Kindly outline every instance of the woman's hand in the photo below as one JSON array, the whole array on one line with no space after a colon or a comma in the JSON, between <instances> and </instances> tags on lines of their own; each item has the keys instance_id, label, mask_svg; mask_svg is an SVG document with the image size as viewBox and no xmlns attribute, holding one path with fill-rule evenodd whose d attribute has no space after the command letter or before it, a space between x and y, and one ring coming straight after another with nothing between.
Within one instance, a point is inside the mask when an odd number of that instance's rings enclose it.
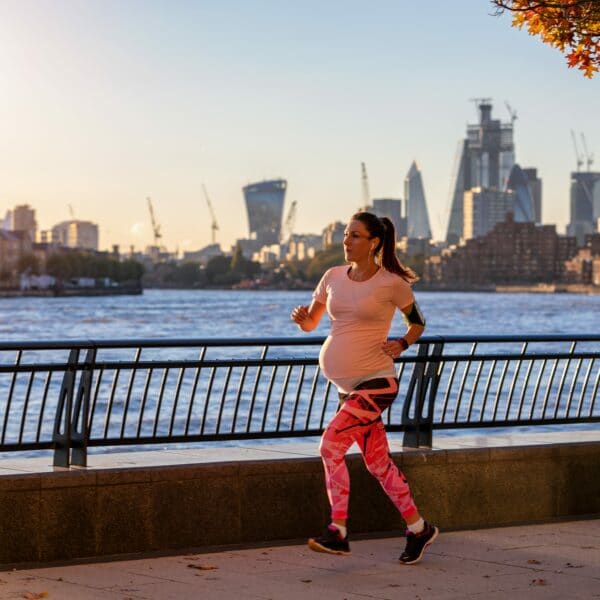
<instances>
[{"instance_id":1,"label":"woman's hand","mask_svg":"<svg viewBox=\"0 0 600 600\"><path fill-rule=\"evenodd\" d=\"M295 307L292 311L290 316L291 320L297 324L303 331L308 332L314 330L318 325L326 309L326 305L317 301L313 300L310 306L303 305Z\"/></svg>"},{"instance_id":2,"label":"woman's hand","mask_svg":"<svg viewBox=\"0 0 600 600\"><path fill-rule=\"evenodd\" d=\"M395 340L390 340L392 341L387 341L381 344L381 348L383 352L392 358L396 358L399 357L403 350L402 346L400 342Z\"/></svg>"},{"instance_id":3,"label":"woman's hand","mask_svg":"<svg viewBox=\"0 0 600 600\"><path fill-rule=\"evenodd\" d=\"M291 313L290 317L292 321L293 321L297 324L302 327L303 324L308 324L306 323L310 318L309 311L309 307L306 305L302 305L294 308Z\"/></svg>"}]
</instances>

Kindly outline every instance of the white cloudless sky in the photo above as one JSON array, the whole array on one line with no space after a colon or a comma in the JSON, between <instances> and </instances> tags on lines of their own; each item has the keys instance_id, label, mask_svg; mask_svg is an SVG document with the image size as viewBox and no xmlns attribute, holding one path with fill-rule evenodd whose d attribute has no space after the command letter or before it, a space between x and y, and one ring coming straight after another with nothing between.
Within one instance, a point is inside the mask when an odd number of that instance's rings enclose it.
<instances>
[{"instance_id":1,"label":"white cloudless sky","mask_svg":"<svg viewBox=\"0 0 600 600\"><path fill-rule=\"evenodd\" d=\"M494 17L488 0L374 1L332 0L328 2L147 0L0 0L0 213L24 202L36 208L39 228L46 229L70 217L69 204L77 218L99 223L101 248L117 243L142 249L153 241L146 199L150 196L168 249L195 250L211 242L211 218L202 193L202 182L208 189L220 228L217 239L225 249L248 232L241 186L264 178L282 177L288 180L287 204L297 201L296 233L319 233L328 222L347 219L362 202L360 163L366 162L372 197L403 197L405 176L414 158L422 171L434 238L445 238L456 149L469 123L478 121L472 97L493 98L493 117L509 121L506 100L516 111L515 134L517 162L524 167L537 167L543 182L543 220L563 230L569 218L570 173L576 166L570 130L585 133L589 150L600 158L600 75L591 81L566 66L563 55L510 25L510 16Z\"/></svg>"}]
</instances>

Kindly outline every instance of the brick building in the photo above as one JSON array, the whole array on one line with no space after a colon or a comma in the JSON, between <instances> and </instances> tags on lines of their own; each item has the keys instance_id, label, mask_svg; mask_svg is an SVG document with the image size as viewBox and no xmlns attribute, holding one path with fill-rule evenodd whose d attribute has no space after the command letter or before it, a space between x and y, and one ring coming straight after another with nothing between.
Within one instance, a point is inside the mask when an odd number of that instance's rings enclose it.
<instances>
[{"instance_id":1,"label":"brick building","mask_svg":"<svg viewBox=\"0 0 600 600\"><path fill-rule=\"evenodd\" d=\"M533 223L515 222L510 212L505 221L499 223L486 235L468 240L464 245L444 250L439 258L427 260L424 272L424 281L449 286L463 285L470 286L497 284L509 285L514 284L549 283L563 280L565 272L565 262L573 257L577 252L576 241L574 237L559 236L554 225L537 226Z\"/></svg>"}]
</instances>

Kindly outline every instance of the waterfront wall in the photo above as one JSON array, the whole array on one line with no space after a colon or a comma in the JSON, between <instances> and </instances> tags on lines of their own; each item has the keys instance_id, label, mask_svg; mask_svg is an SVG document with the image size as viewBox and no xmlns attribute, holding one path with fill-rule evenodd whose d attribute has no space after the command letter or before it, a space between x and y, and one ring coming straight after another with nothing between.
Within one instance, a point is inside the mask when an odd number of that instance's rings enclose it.
<instances>
[{"instance_id":1,"label":"waterfront wall","mask_svg":"<svg viewBox=\"0 0 600 600\"><path fill-rule=\"evenodd\" d=\"M82 470L0 477L0 565L7 566L130 555L135 553L172 552L229 544L251 545L263 542L304 538L319 532L329 519L321 463L316 457L293 460L254 461L127 469ZM587 443L501 448L413 451L395 454L394 459L407 476L422 514L445 530L467 529L599 515L600 508L600 442ZM403 530L404 524L375 480L366 471L359 455L348 458L352 481L350 530L359 535Z\"/></svg>"}]
</instances>

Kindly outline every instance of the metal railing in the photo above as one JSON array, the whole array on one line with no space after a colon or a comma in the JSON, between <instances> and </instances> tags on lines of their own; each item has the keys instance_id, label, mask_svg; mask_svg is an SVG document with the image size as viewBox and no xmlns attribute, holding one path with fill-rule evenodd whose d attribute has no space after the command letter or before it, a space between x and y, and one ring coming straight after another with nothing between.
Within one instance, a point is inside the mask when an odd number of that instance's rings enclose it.
<instances>
[{"instance_id":1,"label":"metal railing","mask_svg":"<svg viewBox=\"0 0 600 600\"><path fill-rule=\"evenodd\" d=\"M318 350L324 338L285 338L277 339L149 340L26 342L0 343L0 452L53 449L55 466L86 465L88 448L118 446L319 435L338 407L337 391L322 375L318 366ZM398 398L384 416L388 430L404 432L404 446L431 446L433 430L593 422L600 422L600 335L529 336L425 336L397 361L400 388Z\"/></svg>"}]
</instances>

